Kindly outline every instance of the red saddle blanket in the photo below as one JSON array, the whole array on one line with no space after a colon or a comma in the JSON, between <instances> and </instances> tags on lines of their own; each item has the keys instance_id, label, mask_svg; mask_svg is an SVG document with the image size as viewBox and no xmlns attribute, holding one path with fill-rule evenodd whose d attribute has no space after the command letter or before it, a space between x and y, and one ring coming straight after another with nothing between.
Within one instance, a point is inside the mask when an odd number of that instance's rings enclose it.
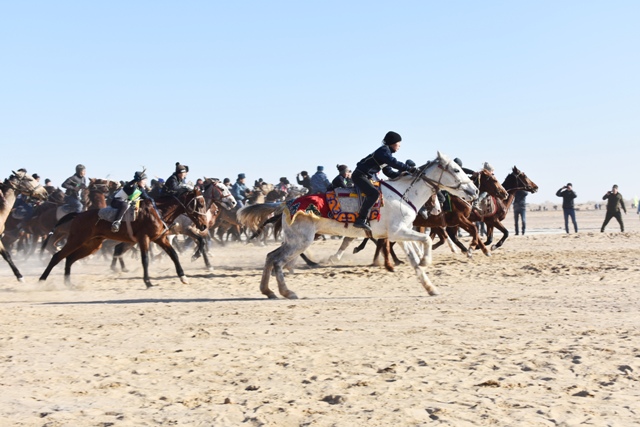
<instances>
[{"instance_id":1,"label":"red saddle blanket","mask_svg":"<svg viewBox=\"0 0 640 427\"><path fill-rule=\"evenodd\" d=\"M332 219L345 223L352 223L356 220L362 201L362 197L352 188L340 188L322 195L317 195L303 196L286 202L288 212L286 213L289 224L293 222L297 214L302 213L318 217ZM371 221L380 219L380 208L383 204L380 196L370 211L369 220ZM379 182L375 184L379 188Z\"/></svg>"}]
</instances>

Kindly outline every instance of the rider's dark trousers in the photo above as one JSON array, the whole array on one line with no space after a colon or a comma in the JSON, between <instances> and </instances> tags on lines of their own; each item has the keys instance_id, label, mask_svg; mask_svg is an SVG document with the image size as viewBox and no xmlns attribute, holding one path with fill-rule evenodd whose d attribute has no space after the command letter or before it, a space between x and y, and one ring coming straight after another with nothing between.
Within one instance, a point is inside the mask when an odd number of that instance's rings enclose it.
<instances>
[{"instance_id":1,"label":"rider's dark trousers","mask_svg":"<svg viewBox=\"0 0 640 427\"><path fill-rule=\"evenodd\" d=\"M375 203L379 196L379 191L373 184L368 176L356 169L352 175L352 178L355 186L366 196L362 203L359 213L359 217L368 218L369 211Z\"/></svg>"}]
</instances>

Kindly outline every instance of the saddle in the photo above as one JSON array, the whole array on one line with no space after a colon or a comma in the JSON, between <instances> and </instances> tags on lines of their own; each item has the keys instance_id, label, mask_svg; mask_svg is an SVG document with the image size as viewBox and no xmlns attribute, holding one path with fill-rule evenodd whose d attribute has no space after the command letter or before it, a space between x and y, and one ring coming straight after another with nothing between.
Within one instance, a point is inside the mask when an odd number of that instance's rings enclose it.
<instances>
[{"instance_id":1,"label":"saddle","mask_svg":"<svg viewBox=\"0 0 640 427\"><path fill-rule=\"evenodd\" d=\"M115 221L118 213L118 209L111 207L107 207L99 209L98 213L98 217L103 220L110 222ZM132 222L136 220L138 211L137 206L133 207L129 207L125 212L122 219L122 222Z\"/></svg>"},{"instance_id":2,"label":"saddle","mask_svg":"<svg viewBox=\"0 0 640 427\"><path fill-rule=\"evenodd\" d=\"M326 198L329 209L329 217L335 220L346 224L355 222L363 200L364 196L356 187L351 188L338 188L326 193ZM380 221L380 209L383 205L382 195L380 191L380 182L373 182L374 186L378 189L379 196L376 202L370 211L368 221Z\"/></svg>"},{"instance_id":3,"label":"saddle","mask_svg":"<svg viewBox=\"0 0 640 427\"><path fill-rule=\"evenodd\" d=\"M498 206L495 196L488 195L484 198L474 207L477 211L480 216L485 217L495 215L497 212Z\"/></svg>"}]
</instances>

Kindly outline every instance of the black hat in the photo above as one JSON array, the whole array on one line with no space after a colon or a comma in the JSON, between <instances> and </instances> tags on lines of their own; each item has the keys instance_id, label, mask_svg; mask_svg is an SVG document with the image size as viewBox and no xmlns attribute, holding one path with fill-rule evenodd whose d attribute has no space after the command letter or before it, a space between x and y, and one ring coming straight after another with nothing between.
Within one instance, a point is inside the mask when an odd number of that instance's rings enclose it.
<instances>
[{"instance_id":1,"label":"black hat","mask_svg":"<svg viewBox=\"0 0 640 427\"><path fill-rule=\"evenodd\" d=\"M239 173L238 176L237 180L238 179L245 179L246 177L247 176L243 173Z\"/></svg>"},{"instance_id":2,"label":"black hat","mask_svg":"<svg viewBox=\"0 0 640 427\"><path fill-rule=\"evenodd\" d=\"M285 177L281 177L280 179L280 183L281 182L285 184L289 184L289 182L287 178Z\"/></svg>"},{"instance_id":3,"label":"black hat","mask_svg":"<svg viewBox=\"0 0 640 427\"><path fill-rule=\"evenodd\" d=\"M349 169L347 165L336 165L337 168L339 172L343 172Z\"/></svg>"},{"instance_id":4,"label":"black hat","mask_svg":"<svg viewBox=\"0 0 640 427\"><path fill-rule=\"evenodd\" d=\"M228 178L224 178L223 181L223 183L230 183L230 179Z\"/></svg>"},{"instance_id":5,"label":"black hat","mask_svg":"<svg viewBox=\"0 0 640 427\"><path fill-rule=\"evenodd\" d=\"M569 187L567 186L572 186L572 183L566 183L568 184L565 186Z\"/></svg>"},{"instance_id":6,"label":"black hat","mask_svg":"<svg viewBox=\"0 0 640 427\"><path fill-rule=\"evenodd\" d=\"M189 172L189 167L181 164L178 162L176 162L176 168L175 172L178 173L184 173Z\"/></svg>"},{"instance_id":7,"label":"black hat","mask_svg":"<svg viewBox=\"0 0 640 427\"><path fill-rule=\"evenodd\" d=\"M144 171L140 172L141 171L137 171L134 175L134 180L138 182L139 181L146 179L147 179L147 176Z\"/></svg>"},{"instance_id":8,"label":"black hat","mask_svg":"<svg viewBox=\"0 0 640 427\"><path fill-rule=\"evenodd\" d=\"M385 145L392 145L401 141L402 140L401 136L397 133L392 131L389 131L385 136L383 140Z\"/></svg>"},{"instance_id":9,"label":"black hat","mask_svg":"<svg viewBox=\"0 0 640 427\"><path fill-rule=\"evenodd\" d=\"M35 173L31 176L35 179L39 179L41 177L36 173Z\"/></svg>"},{"instance_id":10,"label":"black hat","mask_svg":"<svg viewBox=\"0 0 640 427\"><path fill-rule=\"evenodd\" d=\"M463 165L462 161L458 158L457 157L453 160L458 166L462 167Z\"/></svg>"}]
</instances>

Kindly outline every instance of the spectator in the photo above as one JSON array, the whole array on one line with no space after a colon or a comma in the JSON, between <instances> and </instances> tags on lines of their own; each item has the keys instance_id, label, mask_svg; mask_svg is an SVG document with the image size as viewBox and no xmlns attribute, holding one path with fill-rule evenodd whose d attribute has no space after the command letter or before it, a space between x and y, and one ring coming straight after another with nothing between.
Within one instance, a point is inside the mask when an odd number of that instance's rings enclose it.
<instances>
[{"instance_id":1,"label":"spectator","mask_svg":"<svg viewBox=\"0 0 640 427\"><path fill-rule=\"evenodd\" d=\"M556 196L563 198L563 207L565 227L566 233L569 234L569 228L568 221L570 217L573 223L574 229L577 234L578 228L576 220L574 204L574 200L578 195L573 191L571 182L567 184L567 185L561 188L556 192Z\"/></svg>"},{"instance_id":2,"label":"spectator","mask_svg":"<svg viewBox=\"0 0 640 427\"><path fill-rule=\"evenodd\" d=\"M525 233L526 225L526 198L528 194L525 190L517 190L515 193L513 205L514 209L515 233L517 236L519 233L519 218L521 219L522 225L522 235L526 234Z\"/></svg>"},{"instance_id":3,"label":"spectator","mask_svg":"<svg viewBox=\"0 0 640 427\"><path fill-rule=\"evenodd\" d=\"M307 189L309 194L313 193L312 192L312 187L310 177L307 171L301 171L296 177L297 183ZM302 177L302 179L299 178Z\"/></svg>"},{"instance_id":4,"label":"spectator","mask_svg":"<svg viewBox=\"0 0 640 427\"><path fill-rule=\"evenodd\" d=\"M613 185L612 190L607 192L603 197L603 200L607 200L606 215L603 223L601 227L601 232L604 232L605 228L611 219L611 218L615 218L618 222L620 226L621 232L624 232L624 226L620 211L620 207L624 210L625 214L627 213L623 197L618 191L618 185Z\"/></svg>"},{"instance_id":5,"label":"spectator","mask_svg":"<svg viewBox=\"0 0 640 427\"><path fill-rule=\"evenodd\" d=\"M231 188L231 192L237 202L237 206L240 208L244 206L246 202L247 196L247 189L245 184L246 176L244 173L239 173L236 181Z\"/></svg>"},{"instance_id":6,"label":"spectator","mask_svg":"<svg viewBox=\"0 0 640 427\"><path fill-rule=\"evenodd\" d=\"M343 188L348 188L355 187L351 178L351 170L345 165L336 165L339 173L333 180L330 185L330 189Z\"/></svg>"}]
</instances>

